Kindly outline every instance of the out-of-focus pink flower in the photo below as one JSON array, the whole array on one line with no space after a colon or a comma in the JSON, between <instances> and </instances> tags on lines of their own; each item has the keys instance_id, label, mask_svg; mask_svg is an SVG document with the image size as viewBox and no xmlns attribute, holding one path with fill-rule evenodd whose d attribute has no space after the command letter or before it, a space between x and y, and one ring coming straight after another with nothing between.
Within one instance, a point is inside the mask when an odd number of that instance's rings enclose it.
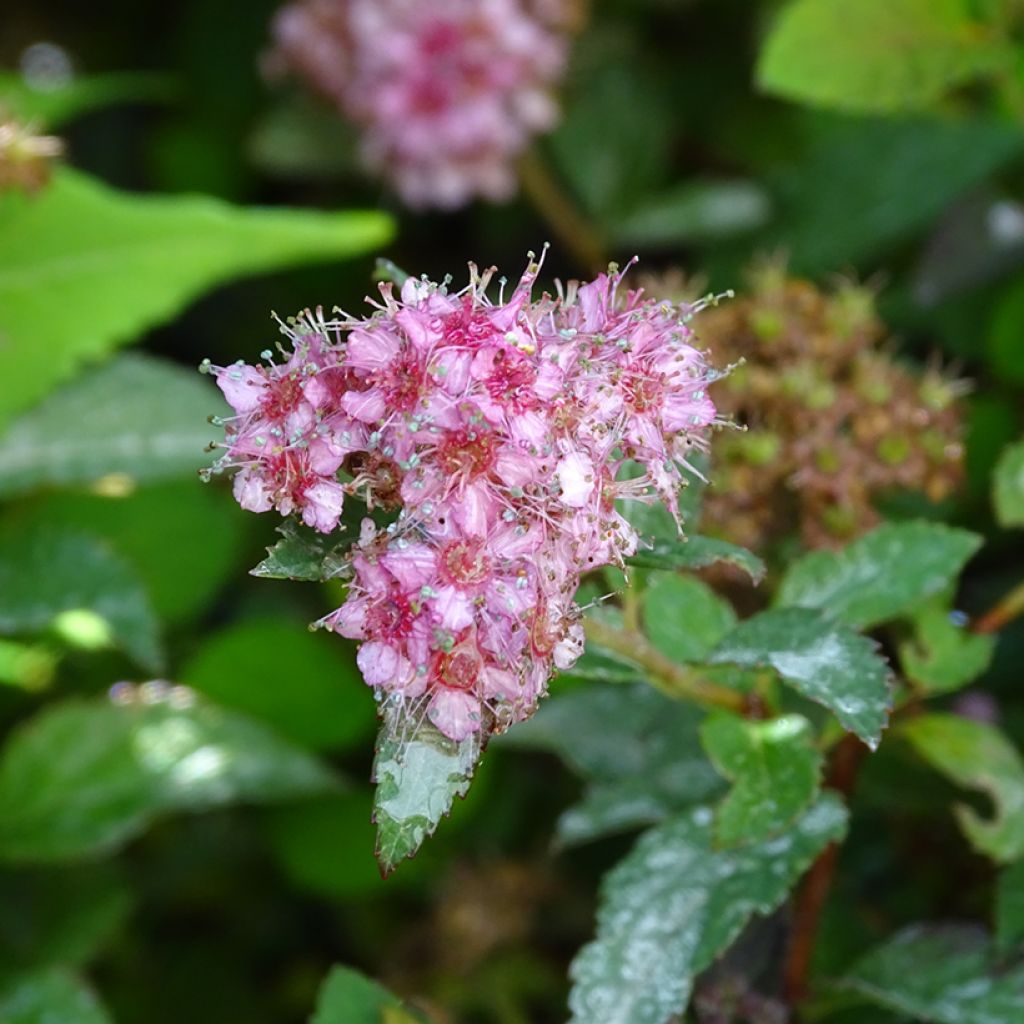
<instances>
[{"instance_id":1,"label":"out-of-focus pink flower","mask_svg":"<svg viewBox=\"0 0 1024 1024\"><path fill-rule=\"evenodd\" d=\"M388 178L409 206L455 208L478 196L501 201L515 190L514 160L534 134L551 128L558 116L551 89L566 70L568 37L559 23L566 18L564 0L297 0L282 7L273 24L275 47L270 64L297 72L362 129L361 152L366 166Z\"/></svg>"},{"instance_id":2,"label":"out-of-focus pink flower","mask_svg":"<svg viewBox=\"0 0 1024 1024\"><path fill-rule=\"evenodd\" d=\"M470 284L456 295L429 281L408 279L398 295L386 284L372 316L328 321L308 312L284 330L291 344L261 366L208 367L237 414L226 422L227 450L215 468L236 469L235 496L246 509L295 515L325 534L337 529L345 495L361 497L369 507L398 513L385 529L366 518L348 557L350 580L346 602L319 623L361 643L358 664L370 687L429 719L452 740L503 729L531 714L555 669L568 670L583 651L584 636L575 596L582 574L601 565L623 565L640 541L616 503L664 501L676 515L686 453L703 442L716 411L705 393L710 374L687 326L695 308L656 303L625 287L616 268L591 283L532 298L539 264L532 261L511 294L493 302L486 293L492 274L471 270Z\"/></svg>"}]
</instances>

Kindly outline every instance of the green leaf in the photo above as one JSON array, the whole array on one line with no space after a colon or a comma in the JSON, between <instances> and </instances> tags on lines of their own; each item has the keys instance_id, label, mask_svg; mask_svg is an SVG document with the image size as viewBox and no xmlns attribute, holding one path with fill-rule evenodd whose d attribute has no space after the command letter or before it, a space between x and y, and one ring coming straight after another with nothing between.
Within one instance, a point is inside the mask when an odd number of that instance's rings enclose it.
<instances>
[{"instance_id":1,"label":"green leaf","mask_svg":"<svg viewBox=\"0 0 1024 1024\"><path fill-rule=\"evenodd\" d=\"M723 852L714 848L710 809L698 808L645 832L629 854L604 878L596 939L580 951L570 968L574 986L570 996L573 1024L663 1024L681 1014L688 1001L694 976L707 967L731 944L754 913L771 913L825 846L844 836L846 809L833 796L823 796L783 837Z\"/></svg>"},{"instance_id":2,"label":"green leaf","mask_svg":"<svg viewBox=\"0 0 1024 1024\"><path fill-rule=\"evenodd\" d=\"M1005 955L1024 943L1024 860L1018 860L1001 871L997 879L995 907L996 939L999 952Z\"/></svg>"},{"instance_id":3,"label":"green leaf","mask_svg":"<svg viewBox=\"0 0 1024 1024\"><path fill-rule=\"evenodd\" d=\"M211 461L206 447L224 433L206 422L211 414L230 411L217 390L196 373L151 356L132 354L122 356L88 373L57 391L37 407L20 417L0 437L0 498L10 498L44 486L90 485L111 474L122 474L127 485L193 474Z\"/></svg>"},{"instance_id":4,"label":"green leaf","mask_svg":"<svg viewBox=\"0 0 1024 1024\"><path fill-rule=\"evenodd\" d=\"M331 971L318 996L316 1011L309 1024L415 1024L426 1019L408 1010L400 1000L381 985L348 967L336 966Z\"/></svg>"},{"instance_id":5,"label":"green leaf","mask_svg":"<svg viewBox=\"0 0 1024 1024\"><path fill-rule=\"evenodd\" d=\"M698 728L703 714L688 703L671 700L645 684L629 685L593 685L547 699L533 717L497 740L502 747L548 750L556 754L588 783L582 801L562 814L557 827L557 840L565 846L581 843L604 835L656 823L678 810L716 797L722 790L721 781L701 749Z\"/></svg>"},{"instance_id":6,"label":"green leaf","mask_svg":"<svg viewBox=\"0 0 1024 1024\"><path fill-rule=\"evenodd\" d=\"M931 1024L1007 1024L1024 1019L1024 966L1018 964L1007 969L998 965L988 938L982 930L966 926L927 926L915 925L903 930L859 961L840 983L842 988L857 993L872 1003Z\"/></svg>"},{"instance_id":7,"label":"green leaf","mask_svg":"<svg viewBox=\"0 0 1024 1024\"><path fill-rule=\"evenodd\" d=\"M837 552L823 550L810 553L792 564L783 578L776 596L776 605L822 609L835 618L858 629L867 629L900 616L949 585L980 546L981 538L975 534L938 523L920 521L884 524Z\"/></svg>"},{"instance_id":8,"label":"green leaf","mask_svg":"<svg viewBox=\"0 0 1024 1024\"><path fill-rule=\"evenodd\" d=\"M631 210L612 227L612 235L619 245L665 246L713 240L750 231L763 226L769 219L771 202L761 186L746 181L690 182L669 192L651 198Z\"/></svg>"},{"instance_id":9,"label":"green leaf","mask_svg":"<svg viewBox=\"0 0 1024 1024\"><path fill-rule=\"evenodd\" d=\"M806 697L828 708L845 728L853 732L873 749L879 743L891 706L891 690L888 666L872 641L826 619L810 609L783 608L764 612L742 622L710 655L709 661L752 667L772 667L786 683Z\"/></svg>"},{"instance_id":10,"label":"green leaf","mask_svg":"<svg viewBox=\"0 0 1024 1024\"><path fill-rule=\"evenodd\" d=\"M765 839L782 831L813 802L820 784L822 755L814 746L811 724L800 715L787 715L767 721L750 721L721 711L709 717L701 726L701 739L712 762L724 777L734 782L732 789L715 810L715 838L721 845L730 846Z\"/></svg>"},{"instance_id":11,"label":"green leaf","mask_svg":"<svg viewBox=\"0 0 1024 1024\"><path fill-rule=\"evenodd\" d=\"M997 520L1004 527L1024 527L1024 442L1020 442L1007 447L1001 455L995 469L993 481L993 502Z\"/></svg>"},{"instance_id":12,"label":"green leaf","mask_svg":"<svg viewBox=\"0 0 1024 1024\"><path fill-rule=\"evenodd\" d=\"M263 578L309 581L321 581L338 577L347 571L346 553L352 541L348 540L339 544L328 536L305 527L288 518L276 530L283 538L267 549L269 555L251 571L252 575Z\"/></svg>"},{"instance_id":13,"label":"green leaf","mask_svg":"<svg viewBox=\"0 0 1024 1024\"><path fill-rule=\"evenodd\" d=\"M150 485L122 496L115 489L113 494L61 492L26 507L23 514L54 528L83 530L103 538L130 562L141 577L159 619L174 624L192 621L201 616L229 580L236 579L254 524L252 516L238 507L219 486L204 486L194 479Z\"/></svg>"},{"instance_id":14,"label":"green leaf","mask_svg":"<svg viewBox=\"0 0 1024 1024\"><path fill-rule=\"evenodd\" d=\"M756 583L763 578L766 568L760 558L746 549L720 539L696 535L692 535L682 540L670 541L655 541L650 548L640 550L627 560L628 564L640 568L668 570L695 570L722 562L728 563L743 571Z\"/></svg>"},{"instance_id":15,"label":"green leaf","mask_svg":"<svg viewBox=\"0 0 1024 1024\"><path fill-rule=\"evenodd\" d=\"M113 700L69 701L54 705L20 727L12 736L0 757L0 859L55 862L113 850L140 832L156 817L170 812L203 810L240 802L271 802L329 791L335 784L331 775L316 760L277 737L272 731L243 717L196 701L190 690L151 683L132 691L123 686Z\"/></svg>"},{"instance_id":16,"label":"green leaf","mask_svg":"<svg viewBox=\"0 0 1024 1024\"><path fill-rule=\"evenodd\" d=\"M0 536L0 633L16 634L37 633L56 625L71 642L103 643L109 638L148 670L160 670L164 659L157 624L147 594L133 569L104 542L87 534L39 526L5 530Z\"/></svg>"},{"instance_id":17,"label":"green leaf","mask_svg":"<svg viewBox=\"0 0 1024 1024\"><path fill-rule=\"evenodd\" d=\"M920 716L902 726L901 732L927 762L958 785L985 792L991 797L995 810L994 817L983 819L972 807L962 804L954 808L958 822L974 848L1000 863L1009 863L1024 856L1024 765L1018 752L999 730L990 725L950 714L935 713Z\"/></svg>"},{"instance_id":18,"label":"green leaf","mask_svg":"<svg viewBox=\"0 0 1024 1024\"><path fill-rule=\"evenodd\" d=\"M45 89L34 88L20 75L9 72L0 72L0 109L8 108L21 120L38 122L48 129L52 129L95 109L116 104L163 100L170 97L172 89L168 80L161 76L137 72L115 73L76 77L65 83Z\"/></svg>"},{"instance_id":19,"label":"green leaf","mask_svg":"<svg viewBox=\"0 0 1024 1024\"><path fill-rule=\"evenodd\" d=\"M700 662L737 623L733 608L696 577L655 572L649 580L642 594L645 630L655 648L677 662Z\"/></svg>"},{"instance_id":20,"label":"green leaf","mask_svg":"<svg viewBox=\"0 0 1024 1024\"><path fill-rule=\"evenodd\" d=\"M144 196L119 193L64 167L42 195L29 197L7 194L0 203L0 380L0 423L37 400L86 362L136 339L144 330L170 318L201 293L233 278L289 265L352 256L385 243L392 233L388 216L371 212L323 213L277 209L242 210L203 196Z\"/></svg>"},{"instance_id":21,"label":"green leaf","mask_svg":"<svg viewBox=\"0 0 1024 1024\"><path fill-rule=\"evenodd\" d=\"M0 904L5 912L0 918L0 988L10 969L24 970L54 965L79 966L91 960L123 925L131 908L131 894L119 870L107 862L47 868L0 869Z\"/></svg>"},{"instance_id":22,"label":"green leaf","mask_svg":"<svg viewBox=\"0 0 1024 1024\"><path fill-rule=\"evenodd\" d=\"M886 113L924 109L934 104L953 88L1008 66L1012 54L994 31L970 18L961 0L808 0L792 0L779 16L764 45L756 72L759 88L795 101L855 112Z\"/></svg>"},{"instance_id":23,"label":"green leaf","mask_svg":"<svg viewBox=\"0 0 1024 1024\"><path fill-rule=\"evenodd\" d=\"M62 969L53 968L48 970L21 976L16 982L0 991L0 1019L6 1024L112 1024L111 1019L92 992L74 975Z\"/></svg>"},{"instance_id":24,"label":"green leaf","mask_svg":"<svg viewBox=\"0 0 1024 1024\"><path fill-rule=\"evenodd\" d=\"M313 634L299 624L268 618L243 621L208 638L178 674L180 680L221 704L262 720L291 741L314 750L346 749L372 734L375 717L375 704L355 664L352 646L331 635Z\"/></svg>"},{"instance_id":25,"label":"green leaf","mask_svg":"<svg viewBox=\"0 0 1024 1024\"><path fill-rule=\"evenodd\" d=\"M948 693L963 687L985 672L991 661L995 647L995 637L972 634L958 616L947 608L944 602L932 602L921 608L913 617L914 631L913 639L902 643L898 649L904 675L931 694Z\"/></svg>"},{"instance_id":26,"label":"green leaf","mask_svg":"<svg viewBox=\"0 0 1024 1024\"><path fill-rule=\"evenodd\" d=\"M377 827L376 853L382 873L387 876L404 859L413 856L451 809L455 797L465 797L482 750L480 733L473 733L461 742L450 741L423 714L406 708L394 698L385 703L373 767L373 780L376 784L374 804L374 820Z\"/></svg>"}]
</instances>

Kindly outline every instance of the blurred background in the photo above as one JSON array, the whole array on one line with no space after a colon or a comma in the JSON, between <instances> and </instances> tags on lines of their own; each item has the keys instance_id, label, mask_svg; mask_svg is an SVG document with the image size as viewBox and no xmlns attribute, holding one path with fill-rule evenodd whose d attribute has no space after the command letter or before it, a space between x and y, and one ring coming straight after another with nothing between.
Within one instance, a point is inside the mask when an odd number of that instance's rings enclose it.
<instances>
[{"instance_id":1,"label":"blurred background","mask_svg":"<svg viewBox=\"0 0 1024 1024\"><path fill-rule=\"evenodd\" d=\"M562 116L522 157L517 198L418 212L360 164L356 127L297 73L268 74L275 4L269 0L69 3L5 0L0 18L0 115L64 143L50 182L45 144L0 200L0 675L0 731L31 747L27 724L49 707L158 674L200 692L233 714L264 765L227 786L142 800L116 759L123 739L92 719L57 721L16 769L39 774L38 804L10 826L0 876L0 979L43 964L81 968L118 1022L287 1024L305 1020L331 964L353 964L447 1021L536 1024L564 1019L567 963L591 933L599 877L629 847L629 834L553 850L557 818L580 795L582 782L553 755L494 746L470 792L421 853L384 883L376 872L370 816L374 707L347 642L305 629L341 599L331 585L270 582L246 575L274 540L273 523L238 510L222 480L202 487L194 475L223 403L194 367L253 358L278 338L271 311L287 316L317 303L359 312L381 255L410 272L462 282L468 259L517 277L529 252L550 241L545 278L589 276L597 262L641 256L637 279L672 299L735 290L697 329L718 365L747 359L723 405L753 428L721 449L704 529L751 545L772 559L859 535L884 512L947 519L989 535L960 603L977 615L1021 580L1021 542L993 521L989 480L1000 453L1024 431L1024 85L1019 4L977 1L958 14L987 27L966 39L945 25L901 23L898 46L845 53L863 40L837 20L798 26L814 44L778 35L785 3L766 0L597 0L565 17L569 64L554 88ZM874 939L918 915L983 915L993 878L959 838L936 780L884 744L857 791L854 830L817 953L816 970L836 970ZM1024 630L1011 624L971 698L976 713L1024 741L1020 675ZM101 781L104 820L83 837L60 800L85 777ZM773 947L771 920L737 952L743 972L755 975ZM171 708L188 693L127 687L115 699ZM86 266L103 238L125 249L96 257L96 276L68 281L61 258ZM787 1019L755 1007L726 1018L713 998L701 1021ZM327 785L304 758L314 752L345 781ZM808 447L808 423L826 424ZM59 818L66 833L38 831Z\"/></svg>"}]
</instances>

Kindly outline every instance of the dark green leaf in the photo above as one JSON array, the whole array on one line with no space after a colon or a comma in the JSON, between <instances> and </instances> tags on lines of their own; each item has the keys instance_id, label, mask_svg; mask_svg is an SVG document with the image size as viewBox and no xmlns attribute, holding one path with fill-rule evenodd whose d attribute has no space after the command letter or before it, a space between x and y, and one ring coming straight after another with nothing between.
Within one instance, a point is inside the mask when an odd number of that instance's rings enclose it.
<instances>
[{"instance_id":1,"label":"dark green leaf","mask_svg":"<svg viewBox=\"0 0 1024 1024\"><path fill-rule=\"evenodd\" d=\"M421 713L414 714L393 698L385 705L373 768L373 779L375 783L374 820L377 826L377 857L383 874L388 875L402 860L414 855L423 843L435 830L441 819L449 813L454 799L465 796L482 751L481 736L475 732L459 743L448 739Z\"/></svg>"},{"instance_id":2,"label":"dark green leaf","mask_svg":"<svg viewBox=\"0 0 1024 1024\"><path fill-rule=\"evenodd\" d=\"M997 881L995 906L996 940L1000 954L1005 954L1020 946L1024 941L1024 860L1018 860L1001 871Z\"/></svg>"},{"instance_id":3,"label":"dark green leaf","mask_svg":"<svg viewBox=\"0 0 1024 1024\"><path fill-rule=\"evenodd\" d=\"M557 754L588 783L582 801L564 813L558 823L558 839L564 846L658 822L681 808L713 798L721 791L723 785L701 749L698 728L703 714L690 704L670 700L646 684L634 685L593 685L545 700L532 719L518 725L498 741L504 746L547 750Z\"/></svg>"},{"instance_id":4,"label":"dark green leaf","mask_svg":"<svg viewBox=\"0 0 1024 1024\"><path fill-rule=\"evenodd\" d=\"M251 571L252 575L263 578L320 581L337 577L346 571L347 564L344 558L350 542L339 544L328 536L304 527L289 518L277 529L283 538L268 549L268 556Z\"/></svg>"},{"instance_id":5,"label":"dark green leaf","mask_svg":"<svg viewBox=\"0 0 1024 1024\"><path fill-rule=\"evenodd\" d=\"M119 193L64 167L44 193L33 198L6 194L0 204L0 380L0 424L40 398L84 363L137 338L141 331L171 317L202 292L235 277L293 264L352 256L387 242L392 226L386 215L372 212L324 213L278 209L248 210L233 208L212 198L193 196L144 196Z\"/></svg>"},{"instance_id":6,"label":"dark green leaf","mask_svg":"<svg viewBox=\"0 0 1024 1024\"><path fill-rule=\"evenodd\" d=\"M114 849L144 829L156 816L175 811L195 811L240 802L272 802L331 790L335 784L330 774L317 761L278 738L272 731L243 717L195 701L191 691L155 683L128 690L124 684L112 700L70 701L53 706L23 725L8 742L0 759L0 858L24 861L49 861L70 859Z\"/></svg>"},{"instance_id":7,"label":"dark green leaf","mask_svg":"<svg viewBox=\"0 0 1024 1024\"><path fill-rule=\"evenodd\" d=\"M1024 765L1018 752L999 730L991 725L949 714L934 713L920 716L905 724L901 731L925 760L958 785L986 792L994 802L995 814L991 819L982 818L972 807L961 804L954 808L958 821L971 844L980 852L1001 863L1009 863L1024 856Z\"/></svg>"},{"instance_id":8,"label":"dark green leaf","mask_svg":"<svg viewBox=\"0 0 1024 1024\"><path fill-rule=\"evenodd\" d=\"M0 991L0 1019L5 1024L112 1024L111 1019L94 994L72 973L56 968L20 976L15 982Z\"/></svg>"},{"instance_id":9,"label":"dark green leaf","mask_svg":"<svg viewBox=\"0 0 1024 1024\"><path fill-rule=\"evenodd\" d=\"M414 1024L425 1019L408 1011L400 1000L381 985L350 968L338 966L332 969L318 996L316 1011L309 1024Z\"/></svg>"},{"instance_id":10,"label":"dark green leaf","mask_svg":"<svg viewBox=\"0 0 1024 1024\"><path fill-rule=\"evenodd\" d=\"M164 659L156 621L147 595L133 569L104 542L87 534L39 526L0 533L0 633L38 633L75 615L100 642L108 636L147 669L160 670Z\"/></svg>"},{"instance_id":11,"label":"dark green leaf","mask_svg":"<svg viewBox=\"0 0 1024 1024\"><path fill-rule=\"evenodd\" d=\"M655 572L649 580L642 594L645 630L653 645L662 653L678 662L700 662L737 623L733 608L696 577Z\"/></svg>"},{"instance_id":12,"label":"dark green leaf","mask_svg":"<svg viewBox=\"0 0 1024 1024\"><path fill-rule=\"evenodd\" d=\"M938 523L916 522L884 524L837 552L823 550L810 553L792 564L784 576L776 597L776 604L821 609L837 619L859 629L866 629L900 616L949 585L981 544L981 538L975 534Z\"/></svg>"},{"instance_id":13,"label":"dark green leaf","mask_svg":"<svg viewBox=\"0 0 1024 1024\"><path fill-rule=\"evenodd\" d=\"M376 705L355 664L352 647L335 637L311 633L301 624L268 618L242 622L208 638L180 671L179 678L223 706L231 707L262 720L289 739L311 749L344 749L372 734Z\"/></svg>"},{"instance_id":14,"label":"dark green leaf","mask_svg":"<svg viewBox=\"0 0 1024 1024\"><path fill-rule=\"evenodd\" d=\"M847 812L836 798L827 795L798 820L790 831L776 839L726 851L716 850L712 834L712 811L702 807L670 820L643 835L632 850L604 879L596 939L578 953L570 972L575 985L570 996L573 1024L665 1024L683 1011L689 999L693 978L730 945L753 914L771 912L826 845L843 837Z\"/></svg>"},{"instance_id":15,"label":"dark green leaf","mask_svg":"<svg viewBox=\"0 0 1024 1024\"><path fill-rule=\"evenodd\" d=\"M652 198L632 209L616 223L611 232L620 245L665 246L712 240L750 231L764 225L770 217L770 201L763 189L752 182L741 181L693 182Z\"/></svg>"},{"instance_id":16,"label":"dark green leaf","mask_svg":"<svg viewBox=\"0 0 1024 1024\"><path fill-rule=\"evenodd\" d=\"M800 715L788 715L765 721L749 721L721 711L707 718L701 728L701 739L712 762L724 777L734 782L733 788L716 809L715 838L725 847L765 839L782 831L812 803L818 791L823 757L814 746L810 723Z\"/></svg>"},{"instance_id":17,"label":"dark green leaf","mask_svg":"<svg viewBox=\"0 0 1024 1024\"><path fill-rule=\"evenodd\" d=\"M757 69L757 82L762 89L798 101L851 111L887 113L927 108L955 86L1009 66L1011 54L992 29L969 18L962 0L856 0L791 0L766 40Z\"/></svg>"},{"instance_id":18,"label":"dark green leaf","mask_svg":"<svg viewBox=\"0 0 1024 1024\"><path fill-rule=\"evenodd\" d=\"M952 692L970 683L984 672L990 664L995 646L995 637L973 634L967 630L965 624L941 602L933 602L924 606L913 616L914 638L901 644L899 651L904 674L917 685L934 694Z\"/></svg>"},{"instance_id":19,"label":"dark green leaf","mask_svg":"<svg viewBox=\"0 0 1024 1024\"><path fill-rule=\"evenodd\" d=\"M63 387L37 407L19 418L0 437L0 497L8 498L45 486L89 485L111 474L123 475L125 485L193 474L212 459L205 448L224 433L207 422L209 415L228 412L228 406L208 380L169 362L140 354L124 355Z\"/></svg>"},{"instance_id":20,"label":"dark green leaf","mask_svg":"<svg viewBox=\"0 0 1024 1024\"><path fill-rule=\"evenodd\" d=\"M993 484L993 502L998 522L1005 527L1024 527L1024 441L1007 447L1000 457L995 469Z\"/></svg>"},{"instance_id":21,"label":"dark green leaf","mask_svg":"<svg viewBox=\"0 0 1024 1024\"><path fill-rule=\"evenodd\" d=\"M83 114L99 108L120 103L134 103L168 99L172 90L168 80L160 76L135 72L94 75L73 78L66 83L44 89L34 88L19 75L8 72L0 72L0 109L7 108L23 121L38 122L48 129L53 129Z\"/></svg>"},{"instance_id":22,"label":"dark green leaf","mask_svg":"<svg viewBox=\"0 0 1024 1024\"><path fill-rule=\"evenodd\" d=\"M981 930L967 926L913 926L905 929L860 960L840 983L842 988L856 992L872 1003L901 1013L930 1024L1008 1024L1024 1019L1024 967L1017 965L1005 970L998 968L988 937Z\"/></svg>"},{"instance_id":23,"label":"dark green leaf","mask_svg":"<svg viewBox=\"0 0 1024 1024\"><path fill-rule=\"evenodd\" d=\"M752 667L772 667L785 682L810 699L827 707L847 729L855 733L873 749L879 743L891 705L891 690L888 666L878 653L872 641L830 621L810 609L782 608L761 613L741 623L710 656L710 661Z\"/></svg>"},{"instance_id":24,"label":"dark green leaf","mask_svg":"<svg viewBox=\"0 0 1024 1024\"><path fill-rule=\"evenodd\" d=\"M641 568L672 570L686 569L691 570L704 568L717 563L726 562L745 572L755 583L763 578L766 568L760 558L746 549L717 538L692 535L685 539L676 541L656 541L649 549L642 549L626 561L631 565Z\"/></svg>"}]
</instances>

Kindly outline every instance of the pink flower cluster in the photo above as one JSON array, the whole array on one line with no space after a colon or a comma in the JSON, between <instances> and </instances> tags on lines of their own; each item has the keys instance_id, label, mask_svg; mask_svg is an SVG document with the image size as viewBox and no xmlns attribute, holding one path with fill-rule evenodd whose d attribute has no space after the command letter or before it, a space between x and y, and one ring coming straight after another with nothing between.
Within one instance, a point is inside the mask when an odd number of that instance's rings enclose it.
<instances>
[{"instance_id":1,"label":"pink flower cluster","mask_svg":"<svg viewBox=\"0 0 1024 1024\"><path fill-rule=\"evenodd\" d=\"M297 0L280 9L273 26L276 47L270 65L297 71L362 129L361 153L368 167L387 176L409 206L455 208L478 196L504 200L516 189L513 162L533 134L551 128L557 116L550 88L564 73L567 57L567 36L556 23L566 0Z\"/></svg>"},{"instance_id":2,"label":"pink flower cluster","mask_svg":"<svg viewBox=\"0 0 1024 1024\"><path fill-rule=\"evenodd\" d=\"M397 298L389 284L381 286L382 301L367 319L306 314L285 328L284 362L211 368L236 415L227 422L227 449L215 468L235 468L234 495L245 509L295 515L325 534L337 529L345 496L359 496L372 509L397 513L385 528L366 518L349 555L351 579L346 602L320 623L361 642L357 660L367 684L422 709L451 740L500 730L532 713L555 668L570 668L583 649L581 611L573 601L583 572L605 565L619 565L638 548L637 532L616 508L617 499L664 503L675 513L687 452L702 441L716 414L705 387L711 377L687 324L692 312L624 289L619 269L533 300L531 295L540 264L532 260L512 294L492 303L485 294L492 272L476 273L458 294L424 280L408 279Z\"/></svg>"}]
</instances>

